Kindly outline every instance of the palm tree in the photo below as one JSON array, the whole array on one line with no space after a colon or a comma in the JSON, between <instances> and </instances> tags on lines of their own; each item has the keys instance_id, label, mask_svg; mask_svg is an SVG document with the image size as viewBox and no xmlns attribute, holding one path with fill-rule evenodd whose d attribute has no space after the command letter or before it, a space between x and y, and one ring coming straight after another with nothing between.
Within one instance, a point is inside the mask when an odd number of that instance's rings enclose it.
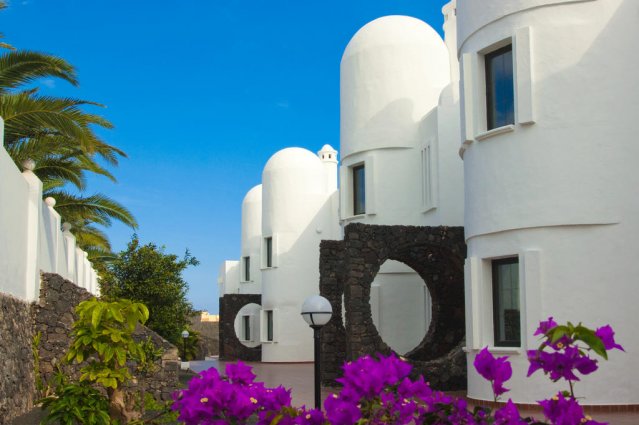
<instances>
[{"instance_id":1,"label":"palm tree","mask_svg":"<svg viewBox=\"0 0 639 425\"><path fill-rule=\"evenodd\" d=\"M77 86L77 76L73 66L59 57L37 52L11 50L0 55L0 115L5 122L4 147L19 168L28 159L37 163L34 172L43 182L44 196L56 198L56 209L66 222L70 222L79 246L87 251L91 260L104 260L112 256L108 237L98 226L110 226L114 219L135 228L137 224L132 214L124 206L102 194L85 196L73 193L69 189L73 187L81 192L85 190L87 173L99 174L115 182L115 178L105 166L117 166L119 157L126 157L123 151L107 143L95 134L94 128L110 129L114 126L102 116L86 112L85 107L102 107L97 103L78 99L43 96L28 85L42 78L57 78ZM0 10L7 6L0 0ZM1 42L0 47L13 48Z\"/></svg>"}]
</instances>

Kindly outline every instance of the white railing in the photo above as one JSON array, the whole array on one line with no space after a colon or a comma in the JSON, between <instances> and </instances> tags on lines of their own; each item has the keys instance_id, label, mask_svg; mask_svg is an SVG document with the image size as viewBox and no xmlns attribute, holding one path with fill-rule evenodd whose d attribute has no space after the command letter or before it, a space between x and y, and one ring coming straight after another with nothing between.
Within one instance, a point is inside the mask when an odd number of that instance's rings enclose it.
<instances>
[{"instance_id":1,"label":"white railing","mask_svg":"<svg viewBox=\"0 0 639 425\"><path fill-rule=\"evenodd\" d=\"M76 247L75 237L71 234L69 224L61 224L61 217L54 209L55 201L52 197L42 201L42 183L33 172L34 166L33 162L24 164L25 172L20 172L3 146L4 130L4 123L0 117L0 292L5 293L29 302L38 300L40 287L40 272L56 273L99 296L96 272L87 258L87 253Z\"/></svg>"}]
</instances>

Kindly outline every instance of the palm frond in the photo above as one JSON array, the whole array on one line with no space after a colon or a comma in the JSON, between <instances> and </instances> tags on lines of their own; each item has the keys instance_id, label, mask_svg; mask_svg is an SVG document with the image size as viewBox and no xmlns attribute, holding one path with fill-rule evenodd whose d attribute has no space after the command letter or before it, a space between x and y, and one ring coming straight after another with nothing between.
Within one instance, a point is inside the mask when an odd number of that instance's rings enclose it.
<instances>
[{"instance_id":1,"label":"palm frond","mask_svg":"<svg viewBox=\"0 0 639 425\"><path fill-rule=\"evenodd\" d=\"M40 78L59 78L66 81L75 86L79 85L74 67L63 59L55 56L37 52L20 50L22 51L11 51L0 55L0 92L5 92L33 82Z\"/></svg>"},{"instance_id":2,"label":"palm frond","mask_svg":"<svg viewBox=\"0 0 639 425\"><path fill-rule=\"evenodd\" d=\"M96 194L86 197L74 195L65 191L49 191L43 196L53 196L56 200L56 209L62 216L66 220L72 223L77 223L87 221L107 226L111 225L112 219L115 219L133 228L137 228L137 223L130 211L121 204L101 194Z\"/></svg>"}]
</instances>

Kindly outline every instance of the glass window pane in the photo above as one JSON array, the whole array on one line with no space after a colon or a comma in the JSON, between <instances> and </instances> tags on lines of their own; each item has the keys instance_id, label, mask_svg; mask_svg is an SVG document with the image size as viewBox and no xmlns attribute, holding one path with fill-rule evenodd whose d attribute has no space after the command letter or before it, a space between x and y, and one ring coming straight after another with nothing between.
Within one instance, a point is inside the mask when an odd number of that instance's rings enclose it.
<instances>
[{"instance_id":1,"label":"glass window pane","mask_svg":"<svg viewBox=\"0 0 639 425\"><path fill-rule=\"evenodd\" d=\"M250 281L250 257L244 257L244 281Z\"/></svg>"},{"instance_id":2,"label":"glass window pane","mask_svg":"<svg viewBox=\"0 0 639 425\"><path fill-rule=\"evenodd\" d=\"M364 165L360 165L353 168L353 210L354 215L365 214L365 169Z\"/></svg>"},{"instance_id":3,"label":"glass window pane","mask_svg":"<svg viewBox=\"0 0 639 425\"><path fill-rule=\"evenodd\" d=\"M266 267L272 267L272 238L271 237L267 238L266 238L265 242L266 248Z\"/></svg>"},{"instance_id":4,"label":"glass window pane","mask_svg":"<svg viewBox=\"0 0 639 425\"><path fill-rule=\"evenodd\" d=\"M520 314L519 291L519 270L517 258L510 258L506 259L493 261L493 310L494 332L494 346L520 346Z\"/></svg>"},{"instance_id":5,"label":"glass window pane","mask_svg":"<svg viewBox=\"0 0 639 425\"><path fill-rule=\"evenodd\" d=\"M250 336L250 317L248 316L243 316L244 338L246 341L250 341L251 337Z\"/></svg>"},{"instance_id":6,"label":"glass window pane","mask_svg":"<svg viewBox=\"0 0 639 425\"><path fill-rule=\"evenodd\" d=\"M273 341L273 311L268 311L266 312L267 316L267 341Z\"/></svg>"},{"instance_id":7,"label":"glass window pane","mask_svg":"<svg viewBox=\"0 0 639 425\"><path fill-rule=\"evenodd\" d=\"M485 56L486 80L487 124L487 129L489 130L514 123L514 89L513 68L512 45L509 45Z\"/></svg>"}]
</instances>

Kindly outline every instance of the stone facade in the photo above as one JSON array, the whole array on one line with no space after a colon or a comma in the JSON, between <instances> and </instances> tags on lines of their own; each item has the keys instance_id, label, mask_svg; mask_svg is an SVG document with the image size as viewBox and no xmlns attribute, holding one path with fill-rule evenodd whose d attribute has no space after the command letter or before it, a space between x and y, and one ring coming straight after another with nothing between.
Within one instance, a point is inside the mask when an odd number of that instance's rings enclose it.
<instances>
[{"instance_id":1,"label":"stone facade","mask_svg":"<svg viewBox=\"0 0 639 425\"><path fill-rule=\"evenodd\" d=\"M219 351L220 359L227 361L243 360L244 361L261 361L261 346L250 348L241 343L235 332L235 318L242 307L248 304L253 303L261 305L261 294L225 294L219 301L220 314L219 337L220 344Z\"/></svg>"},{"instance_id":2,"label":"stone facade","mask_svg":"<svg viewBox=\"0 0 639 425\"><path fill-rule=\"evenodd\" d=\"M73 324L77 318L75 308L79 303L92 297L91 293L58 275L45 273L42 278L40 301L36 308L35 321L35 332L41 334L41 341L39 349L40 361L40 372L45 383L51 382L52 377L58 367L71 376L78 377L80 368L84 365L66 364L63 359L71 343L71 332ZM158 371L145 381L148 391L160 400L169 400L178 383L179 362L177 348L151 330L143 326L139 326L134 333L134 337L137 341L146 340L149 336L155 345L163 349L163 356L158 362ZM135 390L135 383L130 387Z\"/></svg>"},{"instance_id":3,"label":"stone facade","mask_svg":"<svg viewBox=\"0 0 639 425\"><path fill-rule=\"evenodd\" d=\"M34 366L34 359L31 349L34 337L33 318L32 314L33 305L4 294L0 294L0 362L2 366L0 372L0 424L8 423L15 417L29 410L33 405L35 393Z\"/></svg>"},{"instance_id":4,"label":"stone facade","mask_svg":"<svg viewBox=\"0 0 639 425\"><path fill-rule=\"evenodd\" d=\"M344 241L323 241L320 248L320 293L330 301L335 315L323 330L322 341L322 381L331 384L340 374L343 361L352 360L364 355L379 353L387 354L393 351L381 338L373 322L370 305L370 293L371 285L382 264L387 260L401 261L416 271L424 281L432 297L432 319L429 330L420 344L404 356L414 364L416 374L427 374L427 379L434 388L445 390L464 389L466 384L466 371L465 356L463 352L465 327L464 304L464 279L463 268L466 251L463 227L382 226L354 223L345 227ZM344 300L345 316L342 320L342 296Z\"/></svg>"}]
</instances>

